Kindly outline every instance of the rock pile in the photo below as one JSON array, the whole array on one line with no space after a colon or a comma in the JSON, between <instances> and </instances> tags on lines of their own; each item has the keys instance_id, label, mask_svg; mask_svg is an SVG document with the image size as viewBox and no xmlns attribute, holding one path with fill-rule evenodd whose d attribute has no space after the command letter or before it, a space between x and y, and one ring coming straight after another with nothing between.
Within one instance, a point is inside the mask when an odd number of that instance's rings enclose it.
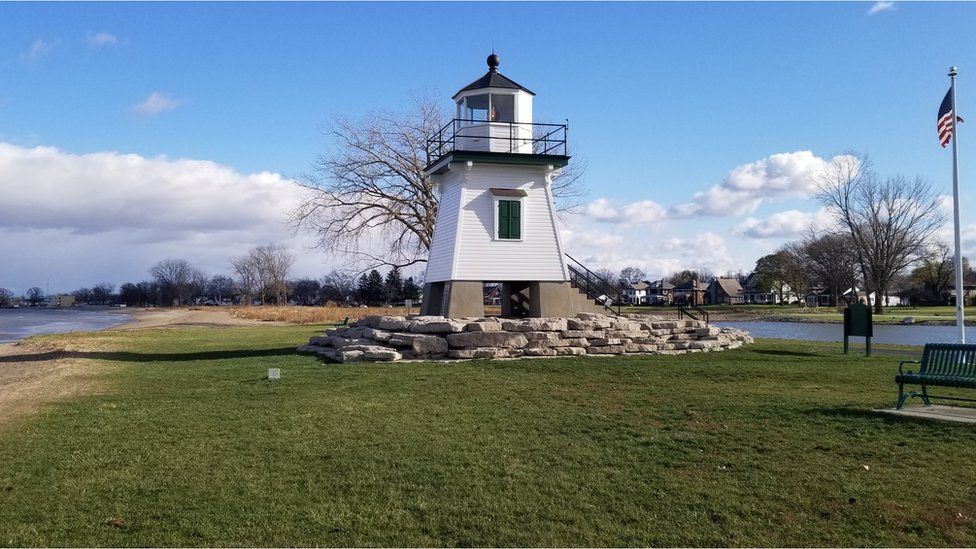
<instances>
[{"instance_id":1,"label":"rock pile","mask_svg":"<svg viewBox=\"0 0 976 549\"><path fill-rule=\"evenodd\" d=\"M730 328L718 328L696 320L667 320L648 315L626 315L614 317L590 313L580 313L574 318L533 318L521 319L378 316L366 317L344 328L325 331L325 335L311 338L308 345L298 347L300 352L316 353L336 362L424 360L644 354L672 354L715 351L740 347L744 343L753 343L746 331Z\"/></svg>"}]
</instances>

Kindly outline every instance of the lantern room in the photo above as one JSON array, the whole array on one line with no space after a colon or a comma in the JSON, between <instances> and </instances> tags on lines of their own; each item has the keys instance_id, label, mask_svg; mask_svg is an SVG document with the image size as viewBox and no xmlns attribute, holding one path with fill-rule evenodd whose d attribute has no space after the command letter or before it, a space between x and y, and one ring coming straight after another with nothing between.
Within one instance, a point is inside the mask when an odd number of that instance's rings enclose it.
<instances>
[{"instance_id":1,"label":"lantern room","mask_svg":"<svg viewBox=\"0 0 976 549\"><path fill-rule=\"evenodd\" d=\"M455 104L455 117L430 140L428 151L428 172L435 173L446 168L446 164L461 159L456 156L449 158L453 153L463 152L507 155L529 155L540 156L540 162L558 167L564 166L568 160L566 142L567 125L562 124L533 123L533 92L499 72L500 57L493 53L487 59L488 71L481 77L459 90L453 97Z\"/></svg>"},{"instance_id":2,"label":"lantern room","mask_svg":"<svg viewBox=\"0 0 976 549\"><path fill-rule=\"evenodd\" d=\"M458 91L453 98L456 102L456 118L472 124L481 124L493 122L502 123L532 123L532 100L534 93L498 72L500 57L493 53L486 59L489 69L486 74Z\"/></svg>"}]
</instances>

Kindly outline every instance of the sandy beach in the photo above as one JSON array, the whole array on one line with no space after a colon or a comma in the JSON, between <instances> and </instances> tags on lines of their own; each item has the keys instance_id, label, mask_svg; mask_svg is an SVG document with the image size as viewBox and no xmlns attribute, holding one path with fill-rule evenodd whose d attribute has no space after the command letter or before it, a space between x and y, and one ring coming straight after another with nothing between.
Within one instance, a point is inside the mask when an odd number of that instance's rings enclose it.
<instances>
[{"instance_id":1,"label":"sandy beach","mask_svg":"<svg viewBox=\"0 0 976 549\"><path fill-rule=\"evenodd\" d=\"M233 317L229 310L214 307L212 308L142 309L129 309L125 311L133 316L133 322L112 328L114 330L131 330L177 326L194 326L217 327L259 325L283 325L287 323L244 319Z\"/></svg>"}]
</instances>

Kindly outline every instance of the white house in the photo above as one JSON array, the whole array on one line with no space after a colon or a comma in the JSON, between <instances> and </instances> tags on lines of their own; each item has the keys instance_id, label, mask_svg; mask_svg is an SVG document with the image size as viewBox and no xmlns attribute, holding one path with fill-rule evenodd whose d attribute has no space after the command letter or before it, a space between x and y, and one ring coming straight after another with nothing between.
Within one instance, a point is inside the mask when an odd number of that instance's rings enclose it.
<instances>
[{"instance_id":1,"label":"white house","mask_svg":"<svg viewBox=\"0 0 976 549\"><path fill-rule=\"evenodd\" d=\"M762 284L759 275L754 272L748 276L742 288L742 302L748 304L778 304L782 302L790 303L794 303L799 300L788 284L783 283L781 288Z\"/></svg>"},{"instance_id":2,"label":"white house","mask_svg":"<svg viewBox=\"0 0 976 549\"><path fill-rule=\"evenodd\" d=\"M585 268L567 265L556 221L551 185L553 179L568 162L565 125L532 123L532 105L534 93L498 72L499 56L488 56L488 72L455 94L457 118L451 121L430 141L427 172L438 187L440 202L427 265L422 313L454 317L483 315L483 285L487 282L501 282L502 316L570 316L582 310L594 310L593 296L581 292L589 279Z\"/></svg>"},{"instance_id":3,"label":"white house","mask_svg":"<svg viewBox=\"0 0 976 549\"><path fill-rule=\"evenodd\" d=\"M622 300L626 303L633 305L643 305L648 304L648 289L651 285L646 282L636 282L638 283L627 284L621 291Z\"/></svg>"},{"instance_id":4,"label":"white house","mask_svg":"<svg viewBox=\"0 0 976 549\"><path fill-rule=\"evenodd\" d=\"M870 306L876 305L876 292L867 293L855 287L849 289L843 293L844 298L847 303L863 303ZM901 297L894 295L885 295L882 300L882 307L890 307L902 305Z\"/></svg>"}]
</instances>

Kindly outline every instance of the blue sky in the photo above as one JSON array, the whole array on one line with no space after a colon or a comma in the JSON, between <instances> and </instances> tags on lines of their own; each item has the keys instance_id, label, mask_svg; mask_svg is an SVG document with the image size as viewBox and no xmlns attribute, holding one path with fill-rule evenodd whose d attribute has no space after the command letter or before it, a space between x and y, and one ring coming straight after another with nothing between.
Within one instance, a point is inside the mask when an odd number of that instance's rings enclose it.
<instances>
[{"instance_id":1,"label":"blue sky","mask_svg":"<svg viewBox=\"0 0 976 549\"><path fill-rule=\"evenodd\" d=\"M494 45L502 60L500 71L536 92L536 120L570 120L570 139L588 166L589 200L621 210L630 203L650 200L667 210L722 182L734 169L774 155L806 151L821 159L852 149L870 154L882 173L922 174L941 190L949 191L950 155L937 144L935 114L947 86L946 68L960 66L960 113L966 117L969 89L976 89L976 43L946 36L947 21L957 30L976 27L976 5L964 3L895 3L870 15L871 3L667 3L566 3L0 4L0 71L0 139L20 152L38 146L56 148L61 154L120 153L156 158L206 160L244 175L268 171L285 179L301 174L328 145L318 129L334 115L358 116L372 109L405 107L412 93L437 93L449 108L452 93L485 72L484 58ZM756 257L791 236L785 233L758 239L737 235L746 217L762 220L783 211L815 212L819 207L803 193L782 193L741 216L699 215L627 225L602 222L597 214L568 223L574 232L617 234L615 253L584 249L590 260L618 267L632 259L654 275L679 266L701 267L683 250L701 234L721 237L727 253L715 260L714 271L750 269ZM26 241L64 245L66 235L92 235L83 227L58 227L61 233L41 235L27 223L5 227L4 241L18 243L24 262L0 269L0 284L18 290L45 271L43 256L23 252ZM118 262L108 271L93 266L51 282L68 288L110 277L144 277L146 256ZM309 251L298 267L315 275L335 262ZM190 229L153 253L195 251L179 238L203 239ZM960 159L964 177L972 159L964 132ZM646 249L676 235L684 240L664 250ZM127 187L99 188L110 202ZM215 273L233 250L206 266ZM121 250L132 244L103 237Z\"/></svg>"}]
</instances>

